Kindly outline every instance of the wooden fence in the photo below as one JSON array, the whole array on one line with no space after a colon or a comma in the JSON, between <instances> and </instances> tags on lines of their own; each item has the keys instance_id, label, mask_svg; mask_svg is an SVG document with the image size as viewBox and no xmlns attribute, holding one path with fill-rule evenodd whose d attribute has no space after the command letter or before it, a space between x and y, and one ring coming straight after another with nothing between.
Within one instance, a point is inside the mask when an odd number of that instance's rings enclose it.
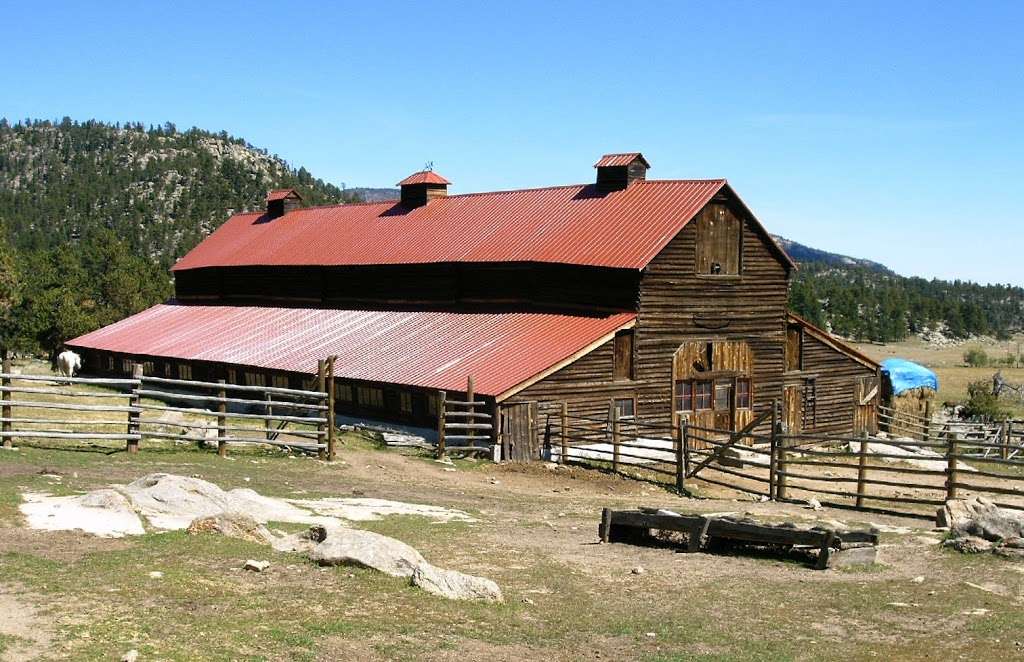
<instances>
[{"instance_id":1,"label":"wooden fence","mask_svg":"<svg viewBox=\"0 0 1024 662\"><path fill-rule=\"evenodd\" d=\"M333 372L333 359L319 361L316 390L297 389L162 378L142 375L142 365L134 365L131 379L73 378L12 373L9 361L5 360L0 378L0 434L4 447L10 448L17 439L124 441L126 452L135 453L146 440L185 441L215 445L223 457L229 444L265 444L316 453L328 461L336 457L336 429L331 415L334 407L333 381L326 377Z\"/></svg>"},{"instance_id":2,"label":"wooden fence","mask_svg":"<svg viewBox=\"0 0 1024 662\"><path fill-rule=\"evenodd\" d=\"M490 443L495 423L493 413L484 410L488 403L475 400L474 378L470 376L467 380L466 400L462 401L449 398L445 391L437 391L438 423L438 439L436 454L438 458L444 457L447 452L482 453L491 451L490 445L479 446L478 442Z\"/></svg>"},{"instance_id":3,"label":"wooden fence","mask_svg":"<svg viewBox=\"0 0 1024 662\"><path fill-rule=\"evenodd\" d=\"M987 496L1003 507L1024 510L1024 427L1001 425L983 429L954 423L930 426L928 440L869 438L867 434L855 435L790 434L783 429L777 404L740 432L700 427L682 421L676 428L618 417L613 409L606 419L571 415L564 403L546 403L541 412L545 426L545 452L552 461L596 465L611 471L666 483L683 492L695 479L770 500L806 500L813 497L828 505L929 516L948 499L977 494Z\"/></svg>"}]
</instances>

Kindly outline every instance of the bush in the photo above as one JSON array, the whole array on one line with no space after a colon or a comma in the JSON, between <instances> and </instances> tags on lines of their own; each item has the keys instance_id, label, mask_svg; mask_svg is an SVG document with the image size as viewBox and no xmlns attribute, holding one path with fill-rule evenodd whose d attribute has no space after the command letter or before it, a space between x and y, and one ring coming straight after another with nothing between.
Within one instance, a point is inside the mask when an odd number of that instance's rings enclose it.
<instances>
[{"instance_id":1,"label":"bush","mask_svg":"<svg viewBox=\"0 0 1024 662\"><path fill-rule=\"evenodd\" d=\"M979 348L972 348L965 352L963 356L963 359L966 365L970 367L985 367L989 362L989 358L985 351Z\"/></svg>"},{"instance_id":2,"label":"bush","mask_svg":"<svg viewBox=\"0 0 1024 662\"><path fill-rule=\"evenodd\" d=\"M1003 419L1009 417L1009 411L1000 407L998 398L992 394L992 383L988 380L970 382L967 388L969 397L963 408L961 415L964 418L981 417L993 420Z\"/></svg>"}]
</instances>

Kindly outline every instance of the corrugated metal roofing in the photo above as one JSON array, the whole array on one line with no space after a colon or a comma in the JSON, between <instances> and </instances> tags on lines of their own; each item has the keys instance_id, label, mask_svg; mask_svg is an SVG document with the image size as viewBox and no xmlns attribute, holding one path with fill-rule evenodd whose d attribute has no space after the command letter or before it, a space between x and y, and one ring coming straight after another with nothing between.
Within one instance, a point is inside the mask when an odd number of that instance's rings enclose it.
<instances>
[{"instance_id":1,"label":"corrugated metal roofing","mask_svg":"<svg viewBox=\"0 0 1024 662\"><path fill-rule=\"evenodd\" d=\"M437 184L448 185L452 183L436 172L426 170L417 172L399 182L396 186L416 184Z\"/></svg>"},{"instance_id":2,"label":"corrugated metal roofing","mask_svg":"<svg viewBox=\"0 0 1024 662\"><path fill-rule=\"evenodd\" d=\"M162 304L131 317L68 342L71 347L172 358L220 362L306 373L316 372L317 360L337 354L336 377L457 391L465 391L466 377L473 375L478 393L495 396L519 385L635 320L635 313L590 317L534 313L470 313L371 311Z\"/></svg>"},{"instance_id":3,"label":"corrugated metal roofing","mask_svg":"<svg viewBox=\"0 0 1024 662\"><path fill-rule=\"evenodd\" d=\"M288 265L317 266L462 262L541 262L642 269L726 183L724 179L638 181L621 190L599 195L592 184L448 196L409 210L394 201L306 208L289 212L286 216L269 221L259 213L236 214L178 262L172 270L222 266Z\"/></svg>"},{"instance_id":4,"label":"corrugated metal roofing","mask_svg":"<svg viewBox=\"0 0 1024 662\"><path fill-rule=\"evenodd\" d=\"M640 152L634 152L632 153L620 153L603 155L599 161L595 163L593 167L627 166L639 157L649 169L650 165Z\"/></svg>"},{"instance_id":5,"label":"corrugated metal roofing","mask_svg":"<svg viewBox=\"0 0 1024 662\"><path fill-rule=\"evenodd\" d=\"M296 197L300 197L298 193L293 189L282 189L278 190L274 190L270 191L267 197L267 202L285 199L291 195L295 195Z\"/></svg>"}]
</instances>

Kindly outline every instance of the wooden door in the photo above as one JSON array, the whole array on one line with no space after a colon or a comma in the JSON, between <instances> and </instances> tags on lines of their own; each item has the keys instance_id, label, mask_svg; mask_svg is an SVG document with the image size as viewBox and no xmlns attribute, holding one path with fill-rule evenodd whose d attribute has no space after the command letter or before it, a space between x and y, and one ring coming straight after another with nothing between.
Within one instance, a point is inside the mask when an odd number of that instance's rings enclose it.
<instances>
[{"instance_id":1,"label":"wooden door","mask_svg":"<svg viewBox=\"0 0 1024 662\"><path fill-rule=\"evenodd\" d=\"M783 418L783 423L790 434L795 434L801 432L803 419L803 387L799 385L788 385L784 387Z\"/></svg>"},{"instance_id":2,"label":"wooden door","mask_svg":"<svg viewBox=\"0 0 1024 662\"><path fill-rule=\"evenodd\" d=\"M537 429L537 402L532 402L501 405L501 428L503 451L503 459L515 462L526 462L540 458L540 447Z\"/></svg>"},{"instance_id":3,"label":"wooden door","mask_svg":"<svg viewBox=\"0 0 1024 662\"><path fill-rule=\"evenodd\" d=\"M877 433L877 405L880 389L879 381L876 376L860 378L856 386L854 396L854 433L866 431L872 434Z\"/></svg>"}]
</instances>

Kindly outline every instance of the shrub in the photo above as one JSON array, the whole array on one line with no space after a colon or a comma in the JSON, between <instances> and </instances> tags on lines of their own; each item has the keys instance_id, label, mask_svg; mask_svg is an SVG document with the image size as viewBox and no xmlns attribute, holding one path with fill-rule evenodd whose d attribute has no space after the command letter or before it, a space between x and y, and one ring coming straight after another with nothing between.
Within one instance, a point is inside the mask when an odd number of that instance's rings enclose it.
<instances>
[{"instance_id":1,"label":"shrub","mask_svg":"<svg viewBox=\"0 0 1024 662\"><path fill-rule=\"evenodd\" d=\"M972 348L965 352L962 358L968 367L985 367L989 362L989 358L985 351L979 348Z\"/></svg>"},{"instance_id":2,"label":"shrub","mask_svg":"<svg viewBox=\"0 0 1024 662\"><path fill-rule=\"evenodd\" d=\"M994 420L1002 419L1009 416L1009 411L1000 407L998 398L992 394L992 386L989 380L970 382L967 388L969 397L964 406L961 414L963 418L982 417Z\"/></svg>"}]
</instances>

